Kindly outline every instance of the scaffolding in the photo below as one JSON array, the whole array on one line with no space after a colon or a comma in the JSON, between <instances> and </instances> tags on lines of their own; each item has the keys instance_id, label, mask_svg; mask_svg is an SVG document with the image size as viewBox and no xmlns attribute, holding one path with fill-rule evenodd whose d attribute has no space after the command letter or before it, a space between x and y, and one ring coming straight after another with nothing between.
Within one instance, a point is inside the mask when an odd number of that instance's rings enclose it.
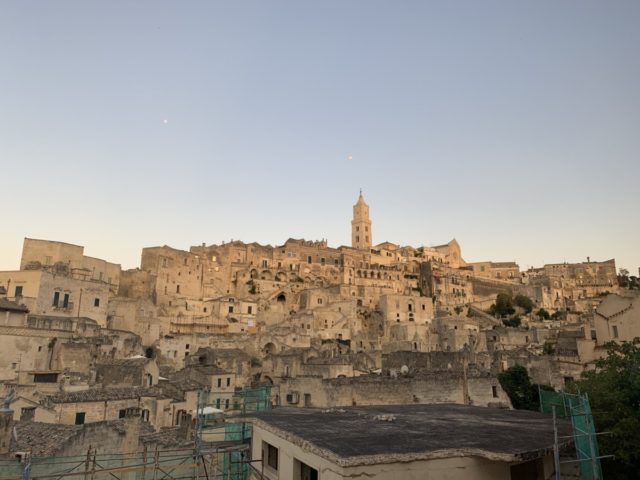
<instances>
[{"instance_id":1,"label":"scaffolding","mask_svg":"<svg viewBox=\"0 0 640 480\"><path fill-rule=\"evenodd\" d=\"M205 390L199 391L198 402L195 443L197 452L206 449L209 444L206 438L217 438L227 444L247 445L247 448L227 451L222 454L221 463L221 477L225 480L247 480L252 469L254 461L250 459L251 425L241 419L245 416L254 412L264 411L271 408L271 397L272 389L271 385L265 385L255 388L247 388L234 392L232 408L225 410L225 415L231 415L236 419L233 423L225 422L220 423L204 413L207 407L212 407L213 403L210 399L213 392Z\"/></svg>"},{"instance_id":2,"label":"scaffolding","mask_svg":"<svg viewBox=\"0 0 640 480\"><path fill-rule=\"evenodd\" d=\"M171 449L154 449L131 453L98 453L96 448L90 447L85 455L73 456L33 457L26 453L19 459L0 459L0 480L131 480L225 479L221 458L225 453L249 451L249 445L235 442L220 442L198 452L193 448Z\"/></svg>"},{"instance_id":3,"label":"scaffolding","mask_svg":"<svg viewBox=\"0 0 640 480\"><path fill-rule=\"evenodd\" d=\"M251 472L255 478L262 479L262 459L252 460L250 447L251 427L242 417L253 412L265 410L271 408L271 386L266 386L236 391L233 396L233 407L224 412L212 406L209 400L213 392L206 390L199 391L195 423L195 435L193 447L166 449L144 447L141 451L126 453L121 452L101 453L93 446L89 447L86 454L67 456L33 456L28 452L23 452L19 457L0 459L0 480L187 480L247 480ZM224 420L230 415L236 419L233 423Z\"/></svg>"},{"instance_id":4,"label":"scaffolding","mask_svg":"<svg viewBox=\"0 0 640 480\"><path fill-rule=\"evenodd\" d=\"M600 459L606 457L599 454L597 435L587 394L582 395L543 390L538 388L540 400L540 408L542 413L552 414L554 419L554 457L556 468L556 480L560 480L560 463L578 462L581 480L602 480L602 474ZM573 439L577 459L566 462L559 462L559 438L557 434L556 421L556 416L570 418L574 434L569 437Z\"/></svg>"}]
</instances>

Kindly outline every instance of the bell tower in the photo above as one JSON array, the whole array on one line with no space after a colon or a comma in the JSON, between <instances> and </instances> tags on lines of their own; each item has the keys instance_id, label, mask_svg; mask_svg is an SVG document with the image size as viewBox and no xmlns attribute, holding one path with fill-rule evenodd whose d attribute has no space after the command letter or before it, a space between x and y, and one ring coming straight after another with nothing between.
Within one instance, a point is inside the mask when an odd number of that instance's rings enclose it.
<instances>
[{"instance_id":1,"label":"bell tower","mask_svg":"<svg viewBox=\"0 0 640 480\"><path fill-rule=\"evenodd\" d=\"M357 249L368 250L371 248L372 240L371 221L369 217L369 207L366 203L360 189L360 194L357 202L353 207L352 232L352 247Z\"/></svg>"}]
</instances>

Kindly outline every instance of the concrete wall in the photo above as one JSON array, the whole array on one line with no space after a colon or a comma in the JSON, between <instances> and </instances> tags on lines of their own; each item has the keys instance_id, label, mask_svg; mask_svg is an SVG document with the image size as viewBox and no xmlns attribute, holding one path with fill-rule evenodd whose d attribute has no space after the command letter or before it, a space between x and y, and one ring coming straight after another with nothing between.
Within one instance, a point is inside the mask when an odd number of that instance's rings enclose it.
<instances>
[{"instance_id":1,"label":"concrete wall","mask_svg":"<svg viewBox=\"0 0 640 480\"><path fill-rule=\"evenodd\" d=\"M383 480L512 480L511 464L470 456L401 462L388 459L387 463L381 463L370 465L343 467L315 453L309 448L303 448L292 442L280 437L269 431L254 425L252 436L252 459L263 459L265 477L270 480L281 479L300 480L298 461L302 462L317 470L321 480L338 480L356 478L372 478ZM538 462L538 475L534 478L541 480L549 478L553 471L553 460L548 454L544 459ZM274 470L267 465L264 447L265 441L278 449L278 471Z\"/></svg>"}]
</instances>

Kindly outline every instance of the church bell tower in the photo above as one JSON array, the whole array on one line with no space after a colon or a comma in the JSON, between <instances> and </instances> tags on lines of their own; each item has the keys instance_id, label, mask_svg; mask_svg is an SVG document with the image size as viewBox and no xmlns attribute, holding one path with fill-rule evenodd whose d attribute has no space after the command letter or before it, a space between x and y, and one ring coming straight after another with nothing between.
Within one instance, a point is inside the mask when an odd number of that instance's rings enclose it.
<instances>
[{"instance_id":1,"label":"church bell tower","mask_svg":"<svg viewBox=\"0 0 640 480\"><path fill-rule=\"evenodd\" d=\"M357 202L353 207L352 232L352 247L357 249L368 250L372 247L372 242L371 221L369 217L369 208L364 199L361 191Z\"/></svg>"}]
</instances>

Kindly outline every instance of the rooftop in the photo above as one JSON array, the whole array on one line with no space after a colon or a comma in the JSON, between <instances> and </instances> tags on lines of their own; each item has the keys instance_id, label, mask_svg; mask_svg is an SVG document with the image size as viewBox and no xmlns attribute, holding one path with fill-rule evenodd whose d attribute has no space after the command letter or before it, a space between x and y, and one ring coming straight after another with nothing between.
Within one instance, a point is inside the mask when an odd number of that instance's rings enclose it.
<instances>
[{"instance_id":1,"label":"rooftop","mask_svg":"<svg viewBox=\"0 0 640 480\"><path fill-rule=\"evenodd\" d=\"M0 298L0 311L11 311L25 313L29 311L27 307L19 304L13 301L8 300L5 298Z\"/></svg>"},{"instance_id":2,"label":"rooftop","mask_svg":"<svg viewBox=\"0 0 640 480\"><path fill-rule=\"evenodd\" d=\"M113 359L101 359L97 361L97 366L121 366L133 368L138 367L143 367L153 360L146 357L131 357L133 358Z\"/></svg>"},{"instance_id":3,"label":"rooftop","mask_svg":"<svg viewBox=\"0 0 640 480\"><path fill-rule=\"evenodd\" d=\"M83 425L67 425L36 422L25 422L21 421L15 423L15 437L12 447L12 451L31 451L32 455L37 456L45 456L55 454L62 445L83 430Z\"/></svg>"},{"instance_id":4,"label":"rooftop","mask_svg":"<svg viewBox=\"0 0 640 480\"><path fill-rule=\"evenodd\" d=\"M163 397L162 393L158 390L153 388L127 387L123 388L95 388L73 392L62 392L46 397L53 403L67 403L88 402L130 399L141 397Z\"/></svg>"},{"instance_id":5,"label":"rooftop","mask_svg":"<svg viewBox=\"0 0 640 480\"><path fill-rule=\"evenodd\" d=\"M255 425L273 433L342 466L384 463L471 455L499 461L513 462L535 458L554 447L553 426L551 417L540 413L520 410L509 410L450 404L430 404L354 407L324 410L316 409L279 408L254 414L252 421ZM569 422L559 420L559 435L570 435L571 429Z\"/></svg>"}]
</instances>

